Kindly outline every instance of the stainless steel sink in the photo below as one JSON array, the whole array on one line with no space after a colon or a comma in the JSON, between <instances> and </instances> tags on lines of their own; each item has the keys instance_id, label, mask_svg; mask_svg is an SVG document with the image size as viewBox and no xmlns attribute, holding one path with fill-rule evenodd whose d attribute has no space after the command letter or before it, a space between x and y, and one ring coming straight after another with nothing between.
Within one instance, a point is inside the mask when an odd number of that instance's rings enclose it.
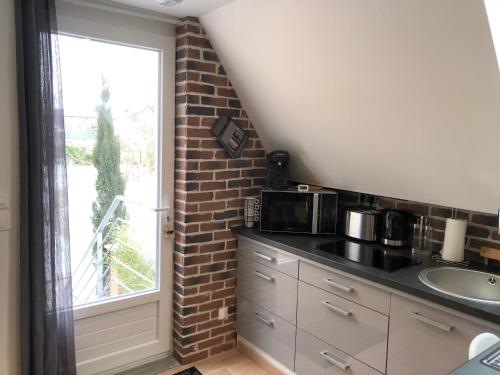
<instances>
[{"instance_id":1,"label":"stainless steel sink","mask_svg":"<svg viewBox=\"0 0 500 375\"><path fill-rule=\"evenodd\" d=\"M472 301L496 304L500 304L500 276L484 272L466 269L450 267L439 267L435 268L427 268L419 273L419 279L426 285L440 292L456 297Z\"/></svg>"}]
</instances>

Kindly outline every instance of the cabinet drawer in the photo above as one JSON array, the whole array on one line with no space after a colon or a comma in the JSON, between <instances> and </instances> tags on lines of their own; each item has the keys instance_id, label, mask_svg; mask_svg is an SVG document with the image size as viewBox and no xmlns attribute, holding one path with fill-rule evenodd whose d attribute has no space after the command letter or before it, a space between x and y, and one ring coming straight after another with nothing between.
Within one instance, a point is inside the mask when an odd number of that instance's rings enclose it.
<instances>
[{"instance_id":1,"label":"cabinet drawer","mask_svg":"<svg viewBox=\"0 0 500 375\"><path fill-rule=\"evenodd\" d=\"M407 374L414 374L439 375L446 374L468 360L468 350L471 340L478 334L485 331L480 325L448 313L393 294L391 300L391 321L390 325L387 372L392 375Z\"/></svg>"},{"instance_id":2,"label":"cabinet drawer","mask_svg":"<svg viewBox=\"0 0 500 375\"><path fill-rule=\"evenodd\" d=\"M264 309L254 304L238 294L237 299L237 321L236 323L237 333L263 351L291 370L295 369L294 368L295 338L296 330L295 326Z\"/></svg>"},{"instance_id":3,"label":"cabinet drawer","mask_svg":"<svg viewBox=\"0 0 500 375\"><path fill-rule=\"evenodd\" d=\"M343 275L333 270L320 267L307 262L300 261L300 279L308 283L347 299L385 314L389 316L390 298L390 293Z\"/></svg>"},{"instance_id":4,"label":"cabinet drawer","mask_svg":"<svg viewBox=\"0 0 500 375\"><path fill-rule=\"evenodd\" d=\"M284 273L294 278L298 278L298 258L286 253L281 252L271 247L245 238L239 237L238 240L238 251L239 255L245 256L245 257Z\"/></svg>"},{"instance_id":5,"label":"cabinet drawer","mask_svg":"<svg viewBox=\"0 0 500 375\"><path fill-rule=\"evenodd\" d=\"M238 294L242 296L295 325L296 321L297 287L297 280L274 269L240 256L238 259L237 284Z\"/></svg>"},{"instance_id":6,"label":"cabinet drawer","mask_svg":"<svg viewBox=\"0 0 500 375\"><path fill-rule=\"evenodd\" d=\"M380 375L380 373L372 368L353 358L307 333L298 328L297 333L296 347L295 372L299 375L328 375L341 374L364 375Z\"/></svg>"},{"instance_id":7,"label":"cabinet drawer","mask_svg":"<svg viewBox=\"0 0 500 375\"><path fill-rule=\"evenodd\" d=\"M298 327L376 369L381 372L385 372L386 362L388 324L388 317L382 314L307 284L299 282L297 322Z\"/></svg>"}]
</instances>

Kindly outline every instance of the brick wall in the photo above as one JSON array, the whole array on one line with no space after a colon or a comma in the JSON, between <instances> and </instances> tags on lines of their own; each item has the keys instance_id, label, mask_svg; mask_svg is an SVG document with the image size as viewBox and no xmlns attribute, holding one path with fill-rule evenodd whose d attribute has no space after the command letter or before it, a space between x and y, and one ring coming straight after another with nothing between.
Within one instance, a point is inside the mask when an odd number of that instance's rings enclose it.
<instances>
[{"instance_id":1,"label":"brick wall","mask_svg":"<svg viewBox=\"0 0 500 375\"><path fill-rule=\"evenodd\" d=\"M181 363L190 363L235 347L235 299L236 241L230 230L230 226L242 224L243 197L259 195L265 172L265 153L249 120L219 61L197 19L188 17L177 27L176 76L176 149L175 172L175 224L174 279L174 354ZM251 137L240 159L230 159L212 134L212 127L218 115L230 115ZM228 307L229 316L223 320L218 320L218 312L220 307Z\"/></svg>"},{"instance_id":2,"label":"brick wall","mask_svg":"<svg viewBox=\"0 0 500 375\"><path fill-rule=\"evenodd\" d=\"M497 216L489 214L458 209L457 214L457 218L468 220L468 224L466 240L466 251L465 258L481 262L483 261L479 254L479 249L482 245L500 249L500 237L497 232ZM452 216L452 208L448 207L377 196L373 196L376 208L395 208L409 211L417 215L425 215L430 217L430 225L434 228L433 235L433 247L436 251L442 249L446 220ZM348 191L339 191L339 217L342 218L344 209L349 206L359 205L367 195ZM343 228L341 223L339 228Z\"/></svg>"}]
</instances>

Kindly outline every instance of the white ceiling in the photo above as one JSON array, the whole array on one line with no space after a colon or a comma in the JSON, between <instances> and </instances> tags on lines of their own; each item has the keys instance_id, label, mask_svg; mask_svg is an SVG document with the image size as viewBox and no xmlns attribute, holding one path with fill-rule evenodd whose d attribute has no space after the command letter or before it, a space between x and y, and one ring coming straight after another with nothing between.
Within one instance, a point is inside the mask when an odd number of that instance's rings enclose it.
<instances>
[{"instance_id":1,"label":"white ceiling","mask_svg":"<svg viewBox=\"0 0 500 375\"><path fill-rule=\"evenodd\" d=\"M173 6L168 6L160 5L157 0L111 0L108 2L112 2L122 4L152 11L180 18L190 16L198 17L227 4L235 0L183 0L180 4Z\"/></svg>"}]
</instances>

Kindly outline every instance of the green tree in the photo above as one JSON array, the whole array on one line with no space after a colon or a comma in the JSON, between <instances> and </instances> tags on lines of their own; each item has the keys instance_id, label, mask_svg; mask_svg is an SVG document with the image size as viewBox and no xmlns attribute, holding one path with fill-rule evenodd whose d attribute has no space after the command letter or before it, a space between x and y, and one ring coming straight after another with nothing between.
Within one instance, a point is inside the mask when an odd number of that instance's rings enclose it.
<instances>
[{"instance_id":1,"label":"green tree","mask_svg":"<svg viewBox=\"0 0 500 375\"><path fill-rule=\"evenodd\" d=\"M93 214L92 219L94 230L98 227L112 202L117 195L122 195L125 190L125 181L120 171L120 145L119 141L115 135L111 109L109 105L110 91L107 83L103 77L101 97L101 104L95 108L98 114L97 123L97 138L95 146L93 150L92 159L93 164L97 170L97 178L95 183L97 198L92 205ZM115 219L125 216L125 210L121 207L115 214Z\"/></svg>"}]
</instances>

